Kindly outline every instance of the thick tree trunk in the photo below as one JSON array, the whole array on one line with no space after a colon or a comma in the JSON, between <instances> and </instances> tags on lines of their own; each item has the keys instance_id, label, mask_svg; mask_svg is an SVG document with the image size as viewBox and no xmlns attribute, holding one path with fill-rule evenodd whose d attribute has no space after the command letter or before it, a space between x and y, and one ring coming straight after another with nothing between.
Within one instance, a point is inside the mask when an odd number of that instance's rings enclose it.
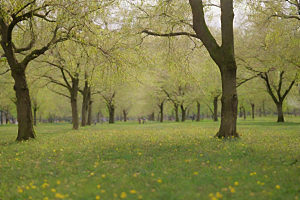
<instances>
[{"instance_id":1,"label":"thick tree trunk","mask_svg":"<svg viewBox=\"0 0 300 200\"><path fill-rule=\"evenodd\" d=\"M220 96L216 96L216 98L215 96L213 102L214 108L214 121L218 121L218 97Z\"/></svg>"},{"instance_id":2,"label":"thick tree trunk","mask_svg":"<svg viewBox=\"0 0 300 200\"><path fill-rule=\"evenodd\" d=\"M238 137L238 135L236 129L237 116L238 102L236 86L236 66L234 61L233 61L227 65L231 64L233 66L226 66L226 69L222 68L221 72L222 82L222 96L221 100L222 104L221 113L221 123L219 131L217 134L217 137L222 137L226 138L231 137Z\"/></svg>"},{"instance_id":3,"label":"thick tree trunk","mask_svg":"<svg viewBox=\"0 0 300 200\"><path fill-rule=\"evenodd\" d=\"M18 135L16 140L18 141L27 140L30 138L35 138L35 133L33 127L33 120L32 115L31 102L25 74L25 69L24 71L20 69L18 71L12 70L12 75L15 81L14 89L15 89L17 101L17 109L18 131Z\"/></svg>"},{"instance_id":4,"label":"thick tree trunk","mask_svg":"<svg viewBox=\"0 0 300 200\"><path fill-rule=\"evenodd\" d=\"M93 100L92 102L90 98L89 102L88 111L88 116L87 125L91 125L92 123L92 108Z\"/></svg>"},{"instance_id":5,"label":"thick tree trunk","mask_svg":"<svg viewBox=\"0 0 300 200\"><path fill-rule=\"evenodd\" d=\"M252 119L254 119L255 113L255 104L251 104L252 112Z\"/></svg>"},{"instance_id":6,"label":"thick tree trunk","mask_svg":"<svg viewBox=\"0 0 300 200\"><path fill-rule=\"evenodd\" d=\"M108 105L109 115L109 123L111 124L115 123L114 122L115 109L114 105Z\"/></svg>"},{"instance_id":7,"label":"thick tree trunk","mask_svg":"<svg viewBox=\"0 0 300 200\"><path fill-rule=\"evenodd\" d=\"M182 114L182 118L181 121L184 122L186 118L186 107L185 109L183 105L180 105L181 110Z\"/></svg>"},{"instance_id":8,"label":"thick tree trunk","mask_svg":"<svg viewBox=\"0 0 300 200\"><path fill-rule=\"evenodd\" d=\"M275 105L277 105L277 109L278 117L277 122L284 122L284 118L282 106L282 102L279 102Z\"/></svg>"},{"instance_id":9,"label":"thick tree trunk","mask_svg":"<svg viewBox=\"0 0 300 200\"><path fill-rule=\"evenodd\" d=\"M200 104L201 103L197 102L197 117L196 121L200 121Z\"/></svg>"}]
</instances>

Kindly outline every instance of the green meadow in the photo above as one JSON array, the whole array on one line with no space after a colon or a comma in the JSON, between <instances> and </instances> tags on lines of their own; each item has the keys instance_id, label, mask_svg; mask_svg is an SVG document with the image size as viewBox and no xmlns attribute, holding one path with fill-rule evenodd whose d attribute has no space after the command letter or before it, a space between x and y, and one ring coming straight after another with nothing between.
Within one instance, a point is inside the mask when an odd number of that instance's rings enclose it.
<instances>
[{"instance_id":1,"label":"green meadow","mask_svg":"<svg viewBox=\"0 0 300 200\"><path fill-rule=\"evenodd\" d=\"M238 132L242 136L238 139L218 139L213 137L218 130L219 124L209 121L177 123L172 122L139 124L135 122L110 124L101 124L82 128L78 131L71 131L71 124L40 124L36 127L37 139L18 143L14 141L17 135L17 125L6 125L0 126L0 200L32 199L37 200L64 199L85 200L106 199L126 199L130 200L141 199L147 200L216 199L274 199L278 200L299 199L300 193L300 117L286 117L286 123L276 123L276 118L258 118L254 120L238 120Z\"/></svg>"}]
</instances>

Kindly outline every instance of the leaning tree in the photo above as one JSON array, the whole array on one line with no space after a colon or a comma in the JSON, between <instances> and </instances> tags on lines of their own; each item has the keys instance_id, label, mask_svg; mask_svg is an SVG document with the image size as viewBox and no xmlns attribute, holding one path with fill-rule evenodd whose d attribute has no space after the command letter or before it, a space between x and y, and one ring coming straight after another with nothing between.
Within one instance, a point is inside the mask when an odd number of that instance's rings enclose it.
<instances>
[{"instance_id":1,"label":"leaning tree","mask_svg":"<svg viewBox=\"0 0 300 200\"><path fill-rule=\"evenodd\" d=\"M183 35L201 40L204 46L205 46L211 57L217 65L221 73L222 85L222 96L221 100L222 104L221 115L221 123L220 128L216 136L219 137L234 137L238 136L236 129L238 99L236 87L236 75L237 67L235 59L234 46L233 21L234 17L233 6L233 0L220 0L220 5L204 4L202 0L189 0L189 4L191 8L191 15L190 15L183 11L185 4L181 4L170 1L159 2L162 9L160 15L152 16L143 9L142 12L145 13L146 17L151 20L155 18L155 16L162 16L165 20L166 27L168 25L167 21L172 22L172 25L170 29L161 31L167 31L167 33L162 33L150 28L144 29L142 32L149 35L167 37L178 36ZM207 24L205 17L205 13L204 6L215 6L221 8L221 46L217 43L216 39L212 34ZM189 28L192 28L194 32L190 32ZM181 23L180 25L176 26L176 24Z\"/></svg>"}]
</instances>

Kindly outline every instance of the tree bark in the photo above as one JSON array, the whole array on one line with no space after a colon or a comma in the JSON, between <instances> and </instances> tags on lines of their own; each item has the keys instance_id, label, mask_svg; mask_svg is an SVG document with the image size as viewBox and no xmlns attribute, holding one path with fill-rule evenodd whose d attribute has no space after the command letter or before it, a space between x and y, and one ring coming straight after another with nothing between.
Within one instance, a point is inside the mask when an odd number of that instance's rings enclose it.
<instances>
[{"instance_id":1,"label":"tree bark","mask_svg":"<svg viewBox=\"0 0 300 200\"><path fill-rule=\"evenodd\" d=\"M88 116L87 125L91 125L92 123L92 108L93 100L92 102L90 98L89 102L88 111Z\"/></svg>"},{"instance_id":2,"label":"tree bark","mask_svg":"<svg viewBox=\"0 0 300 200\"><path fill-rule=\"evenodd\" d=\"M174 104L175 116L175 121L178 122L179 122L179 118L178 109L178 105L176 104Z\"/></svg>"},{"instance_id":3,"label":"tree bark","mask_svg":"<svg viewBox=\"0 0 300 200\"><path fill-rule=\"evenodd\" d=\"M188 109L183 107L185 106L181 105L180 106L182 114L182 118L181 121L184 122L186 118L186 109Z\"/></svg>"},{"instance_id":4,"label":"tree bark","mask_svg":"<svg viewBox=\"0 0 300 200\"><path fill-rule=\"evenodd\" d=\"M34 108L34 124L36 127L37 121L36 123L37 119L35 118L37 118L36 113L37 115L37 110L38 109Z\"/></svg>"},{"instance_id":5,"label":"tree bark","mask_svg":"<svg viewBox=\"0 0 300 200\"><path fill-rule=\"evenodd\" d=\"M109 123L111 124L115 123L114 122L115 109L114 105L110 104L106 105L108 106L109 114Z\"/></svg>"},{"instance_id":6,"label":"tree bark","mask_svg":"<svg viewBox=\"0 0 300 200\"><path fill-rule=\"evenodd\" d=\"M12 69L12 75L15 81L14 89L15 89L17 101L17 109L18 131L18 135L16 140L18 141L27 140L31 138L35 138L35 133L33 127L33 122L31 104L30 96L25 74L25 67L24 70L19 69L19 70Z\"/></svg>"},{"instance_id":7,"label":"tree bark","mask_svg":"<svg viewBox=\"0 0 300 200\"><path fill-rule=\"evenodd\" d=\"M124 122L127 122L127 114L126 109L123 109L123 114Z\"/></svg>"},{"instance_id":8,"label":"tree bark","mask_svg":"<svg viewBox=\"0 0 300 200\"><path fill-rule=\"evenodd\" d=\"M245 107L242 107L243 111L244 120L246 120L246 114Z\"/></svg>"},{"instance_id":9,"label":"tree bark","mask_svg":"<svg viewBox=\"0 0 300 200\"><path fill-rule=\"evenodd\" d=\"M255 115L255 104L251 103L252 113L252 119L254 119Z\"/></svg>"},{"instance_id":10,"label":"tree bark","mask_svg":"<svg viewBox=\"0 0 300 200\"><path fill-rule=\"evenodd\" d=\"M222 96L221 101L222 105L221 112L221 124L219 132L217 133L217 137L221 138L222 137L228 138L229 137L238 137L237 130L236 132L237 112L238 102L236 86L236 66L235 61L234 61L227 63L226 67L221 68L222 86ZM231 62L232 66L230 68L230 64Z\"/></svg>"},{"instance_id":11,"label":"tree bark","mask_svg":"<svg viewBox=\"0 0 300 200\"><path fill-rule=\"evenodd\" d=\"M164 111L163 113L164 105L164 101L162 101L158 106L160 110L160 122L162 123L164 119Z\"/></svg>"},{"instance_id":12,"label":"tree bark","mask_svg":"<svg viewBox=\"0 0 300 200\"><path fill-rule=\"evenodd\" d=\"M197 117L196 121L199 122L200 120L200 104L197 100Z\"/></svg>"},{"instance_id":13,"label":"tree bark","mask_svg":"<svg viewBox=\"0 0 300 200\"><path fill-rule=\"evenodd\" d=\"M214 121L218 121L218 97L220 96L216 96L216 98L215 96L213 102L214 108Z\"/></svg>"},{"instance_id":14,"label":"tree bark","mask_svg":"<svg viewBox=\"0 0 300 200\"><path fill-rule=\"evenodd\" d=\"M282 106L283 102L279 102L276 104L277 108L278 117L277 122L285 122L284 119L283 111Z\"/></svg>"},{"instance_id":15,"label":"tree bark","mask_svg":"<svg viewBox=\"0 0 300 200\"><path fill-rule=\"evenodd\" d=\"M79 122L78 111L77 100L79 88L78 89L79 84L79 80L76 75L76 78L72 78L72 86L70 89L69 87L71 99L72 117L73 128L74 130L78 130L79 128Z\"/></svg>"},{"instance_id":16,"label":"tree bark","mask_svg":"<svg viewBox=\"0 0 300 200\"><path fill-rule=\"evenodd\" d=\"M4 111L0 110L0 122L2 126L3 124L3 112Z\"/></svg>"}]
</instances>

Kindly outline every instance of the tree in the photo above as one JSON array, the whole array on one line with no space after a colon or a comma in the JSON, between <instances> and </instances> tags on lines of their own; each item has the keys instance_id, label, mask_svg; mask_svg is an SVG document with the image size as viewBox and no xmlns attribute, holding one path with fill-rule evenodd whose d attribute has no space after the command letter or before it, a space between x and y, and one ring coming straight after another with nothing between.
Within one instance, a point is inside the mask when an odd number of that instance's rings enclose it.
<instances>
[{"instance_id":1,"label":"tree","mask_svg":"<svg viewBox=\"0 0 300 200\"><path fill-rule=\"evenodd\" d=\"M237 137L238 135L236 129L237 111L238 100L236 86L236 73L237 67L235 59L234 46L233 23L234 14L233 11L233 0L220 0L221 16L221 25L222 45L219 45L207 26L204 15L204 4L202 0L188 0L191 7L193 19L193 24L189 24L196 33L184 32L176 32L170 31L170 33L162 33L154 32L148 29L143 30L143 33L155 36L163 36L167 37L183 35L200 39L208 51L211 57L217 65L221 73L222 85L222 95L221 100L222 104L221 115L221 123L220 128L216 136L219 137ZM185 21L187 20L180 19L178 21ZM178 19L175 15L174 19ZM166 2L167 5L170 2Z\"/></svg>"},{"instance_id":2,"label":"tree","mask_svg":"<svg viewBox=\"0 0 300 200\"><path fill-rule=\"evenodd\" d=\"M16 94L17 102L18 134L17 141L26 140L30 138L35 138L34 128L33 130L31 103L25 72L30 62L46 52L50 48L56 44L67 39L71 29L68 27L63 28L61 24L57 22L55 15L58 17L58 12L54 12L54 6L45 2L41 3L34 0L32 1L22 1L22 3L11 3L10 1L2 2L0 9L0 26L1 46L4 52L4 55L7 59L11 72L11 74L15 82L14 89ZM38 27L40 23L51 23L54 25L49 25L53 33L49 40L42 45L38 45L35 33L42 33L41 27ZM29 43L26 45L21 41L14 37L15 33L21 33L22 31L31 38ZM43 33L48 36L50 34ZM23 44L23 48L19 46ZM26 55L24 56L18 56L20 55Z\"/></svg>"}]
</instances>

